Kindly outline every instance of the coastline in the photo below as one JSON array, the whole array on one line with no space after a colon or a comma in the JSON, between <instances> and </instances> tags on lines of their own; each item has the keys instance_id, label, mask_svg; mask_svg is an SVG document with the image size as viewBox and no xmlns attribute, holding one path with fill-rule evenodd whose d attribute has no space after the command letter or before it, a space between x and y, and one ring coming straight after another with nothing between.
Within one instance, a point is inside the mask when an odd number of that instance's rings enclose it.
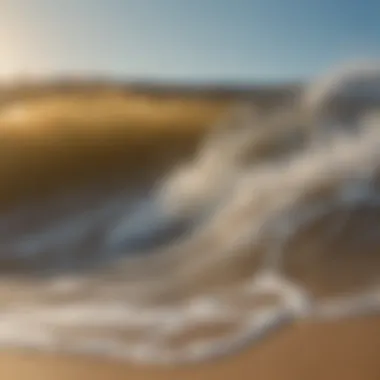
<instances>
[{"instance_id":1,"label":"coastline","mask_svg":"<svg viewBox=\"0 0 380 380\"><path fill-rule=\"evenodd\" d=\"M380 345L380 317L363 317L339 321L320 323L300 323L282 330L243 352L226 357L220 360L203 363L198 365L174 368L142 366L94 357L54 355L12 351L0 353L0 378L11 378L15 380L46 380L50 379L63 380L69 379L114 380L132 379L137 380L218 380L253 377L257 380L292 380L297 379L320 380L360 380L376 380L380 378L380 367L378 356Z\"/></svg>"}]
</instances>

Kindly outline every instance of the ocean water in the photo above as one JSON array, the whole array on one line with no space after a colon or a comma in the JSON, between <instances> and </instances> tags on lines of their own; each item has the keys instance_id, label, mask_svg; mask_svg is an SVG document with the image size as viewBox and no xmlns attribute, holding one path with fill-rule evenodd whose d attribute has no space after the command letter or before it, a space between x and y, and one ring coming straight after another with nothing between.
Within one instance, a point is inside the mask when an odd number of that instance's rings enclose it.
<instances>
[{"instance_id":1,"label":"ocean water","mask_svg":"<svg viewBox=\"0 0 380 380\"><path fill-rule=\"evenodd\" d=\"M217 126L208 134L191 160L164 173L158 182L148 189L93 187L51 198L39 203L25 204L0 216L0 346L5 348L28 349L98 355L151 363L183 363L209 359L232 353L246 345L255 344L280 328L298 321L343 318L380 311L380 181L380 112L380 66L343 69L308 86L297 103L280 109L272 114L255 116L252 112Z\"/></svg>"}]
</instances>

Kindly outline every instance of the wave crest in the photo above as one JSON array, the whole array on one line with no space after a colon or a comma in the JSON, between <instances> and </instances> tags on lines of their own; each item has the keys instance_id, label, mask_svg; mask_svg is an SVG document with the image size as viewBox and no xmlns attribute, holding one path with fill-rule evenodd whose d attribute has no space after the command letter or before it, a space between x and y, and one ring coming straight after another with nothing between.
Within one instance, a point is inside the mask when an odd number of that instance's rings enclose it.
<instances>
[{"instance_id":1,"label":"wave crest","mask_svg":"<svg viewBox=\"0 0 380 380\"><path fill-rule=\"evenodd\" d=\"M287 105L267 115L257 114L250 108L237 109L229 121L216 126L205 139L193 160L167 173L148 196L149 201L134 198L128 203L126 194L117 194L88 205L88 210L66 209L53 227L50 222L26 232L21 228L1 241L2 251L27 263L22 277L5 276L0 285L4 300L0 317L0 344L101 354L151 362L177 362L201 360L231 352L279 326L299 319L343 317L380 309L379 256L380 238L376 236L376 227L380 220L379 170L380 166L380 65L350 68L318 80L305 91L294 105ZM63 266L70 257L69 268L77 268L82 261L91 260L98 263L91 271L52 276L31 276L28 265L43 251L43 262ZM147 248L144 243L184 222L186 233ZM26 211L22 210L3 217L2 232L14 220L15 227L24 223ZM95 235L95 243L90 247L91 257L83 256L83 250ZM111 257L119 259L113 263L104 259ZM142 251L132 255L138 245Z\"/></svg>"}]
</instances>

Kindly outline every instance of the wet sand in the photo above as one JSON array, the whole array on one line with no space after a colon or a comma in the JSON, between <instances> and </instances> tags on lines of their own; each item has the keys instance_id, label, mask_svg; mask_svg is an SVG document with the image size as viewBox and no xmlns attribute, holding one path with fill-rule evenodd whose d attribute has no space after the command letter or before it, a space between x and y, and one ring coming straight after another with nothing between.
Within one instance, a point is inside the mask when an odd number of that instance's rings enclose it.
<instances>
[{"instance_id":1,"label":"wet sand","mask_svg":"<svg viewBox=\"0 0 380 380\"><path fill-rule=\"evenodd\" d=\"M295 380L299 379L318 380L376 380L380 378L380 363L378 357L380 346L380 318L367 317L358 319L320 324L302 324L288 328L269 337L256 346L241 353L212 362L187 367L169 368L144 367L96 358L59 356L24 353L1 353L0 358L0 378L19 380L48 380L52 379L61 380L179 380L218 380L254 378L256 380Z\"/></svg>"}]
</instances>

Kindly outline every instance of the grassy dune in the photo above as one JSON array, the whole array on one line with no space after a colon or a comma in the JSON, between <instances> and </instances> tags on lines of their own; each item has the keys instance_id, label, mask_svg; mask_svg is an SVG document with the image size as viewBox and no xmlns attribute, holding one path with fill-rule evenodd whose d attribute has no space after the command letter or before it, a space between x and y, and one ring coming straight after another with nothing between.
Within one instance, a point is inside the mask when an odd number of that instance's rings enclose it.
<instances>
[{"instance_id":1,"label":"grassy dune","mask_svg":"<svg viewBox=\"0 0 380 380\"><path fill-rule=\"evenodd\" d=\"M60 127L71 128L82 124L82 129L86 130L90 128L98 132L109 131L110 128L124 128L132 125L134 134L155 130L165 131L166 130L194 128L198 129L204 127L206 123L212 121L219 112L228 102L220 100L187 99L165 98L161 99L151 98L147 95L126 95L101 93L89 94L73 93L68 95L58 94L21 101L15 101L4 108L0 119L0 123L5 123L11 126L21 126L26 124L37 131L48 128L54 124Z\"/></svg>"},{"instance_id":2,"label":"grassy dune","mask_svg":"<svg viewBox=\"0 0 380 380\"><path fill-rule=\"evenodd\" d=\"M209 99L158 98L147 95L127 95L101 92L89 94L75 93L57 94L18 100L5 104L0 111L0 209L9 206L21 199L38 196L68 186L119 177L145 179L150 178L172 162L191 153L202 135L221 115L228 105L228 101Z\"/></svg>"}]
</instances>

